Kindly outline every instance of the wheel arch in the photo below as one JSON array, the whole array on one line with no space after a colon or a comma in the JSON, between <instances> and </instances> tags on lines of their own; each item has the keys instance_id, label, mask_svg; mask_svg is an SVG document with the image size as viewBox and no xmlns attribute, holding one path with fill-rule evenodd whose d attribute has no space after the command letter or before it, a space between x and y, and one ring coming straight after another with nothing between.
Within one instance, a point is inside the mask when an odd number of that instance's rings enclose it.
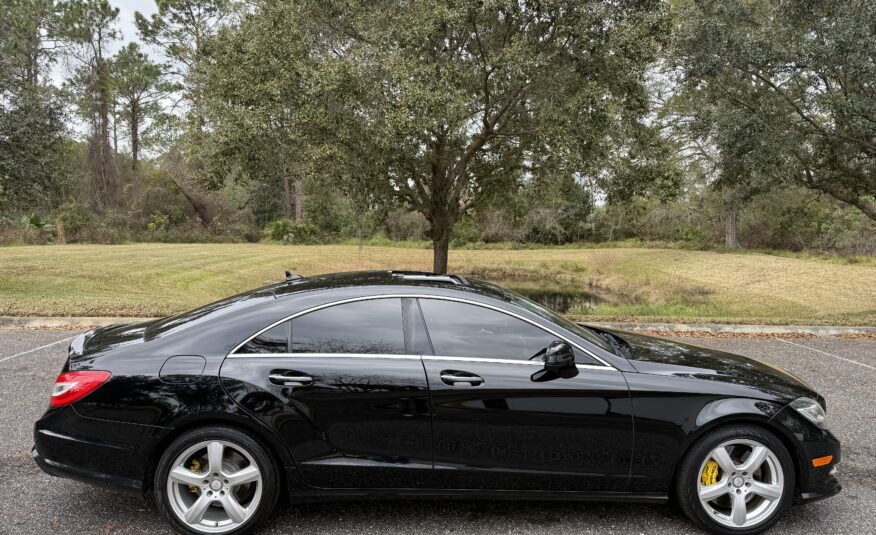
<instances>
[{"instance_id":1,"label":"wheel arch","mask_svg":"<svg viewBox=\"0 0 876 535\"><path fill-rule=\"evenodd\" d=\"M162 454L173 441L183 434L195 429L214 426L229 427L245 433L261 444L272 457L277 464L278 474L282 498L286 496L289 487L288 474L288 468L295 466L293 459L284 444L261 425L246 418L224 414L209 414L190 419L170 429L160 437L151 450L143 478L143 494L148 496L153 488L155 473Z\"/></svg>"},{"instance_id":2,"label":"wheel arch","mask_svg":"<svg viewBox=\"0 0 876 535\"><path fill-rule=\"evenodd\" d=\"M709 421L689 435L688 439L684 446L673 467L670 489L670 501L677 499L676 493L679 464L686 458L693 446L707 434L716 429L731 425L744 425L756 427L771 433L784 445L791 458L794 470L794 495L797 495L802 487L802 467L800 461L800 449L794 438L787 429L772 422L770 418L762 413L741 413L728 415Z\"/></svg>"}]
</instances>

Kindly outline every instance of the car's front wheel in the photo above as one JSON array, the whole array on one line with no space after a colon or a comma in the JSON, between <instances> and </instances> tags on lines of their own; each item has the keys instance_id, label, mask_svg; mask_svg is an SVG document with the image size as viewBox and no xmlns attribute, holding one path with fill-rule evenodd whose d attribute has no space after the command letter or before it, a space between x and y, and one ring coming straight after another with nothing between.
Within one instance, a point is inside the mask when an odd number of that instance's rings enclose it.
<instances>
[{"instance_id":1,"label":"car's front wheel","mask_svg":"<svg viewBox=\"0 0 876 535\"><path fill-rule=\"evenodd\" d=\"M279 493L277 472L271 457L262 445L241 431L225 427L193 429L174 440L162 455L156 471L154 486L156 502L164 517L182 534L238 534L250 532L268 516L276 503Z\"/></svg>"},{"instance_id":2,"label":"car's front wheel","mask_svg":"<svg viewBox=\"0 0 876 535\"><path fill-rule=\"evenodd\" d=\"M767 430L755 426L733 425L713 430L694 445L681 463L677 477L677 494L682 510L700 526L716 533L737 535L759 533L774 525L790 506L793 497L795 477L793 463L787 450L780 440Z\"/></svg>"}]
</instances>

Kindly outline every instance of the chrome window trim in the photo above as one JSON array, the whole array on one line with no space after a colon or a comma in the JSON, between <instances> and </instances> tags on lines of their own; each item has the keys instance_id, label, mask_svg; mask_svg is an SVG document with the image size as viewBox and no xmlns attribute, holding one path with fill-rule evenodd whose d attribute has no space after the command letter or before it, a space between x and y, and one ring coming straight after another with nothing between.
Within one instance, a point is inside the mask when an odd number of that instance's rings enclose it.
<instances>
[{"instance_id":1,"label":"chrome window trim","mask_svg":"<svg viewBox=\"0 0 876 535\"><path fill-rule=\"evenodd\" d=\"M226 358L364 358L385 359L408 360L420 360L420 355L396 354L337 353L323 353L304 352L300 353L251 353L229 354Z\"/></svg>"},{"instance_id":2,"label":"chrome window trim","mask_svg":"<svg viewBox=\"0 0 876 535\"><path fill-rule=\"evenodd\" d=\"M528 361L511 359L455 357L451 356L411 355L352 353L314 353L244 353L227 355L229 359L248 358L344 358L367 359L418 360L462 362L481 363L492 363L526 365L542 367L544 363L537 361ZM578 369L590 369L604 371L617 371L612 367L581 364L575 364Z\"/></svg>"},{"instance_id":3,"label":"chrome window trim","mask_svg":"<svg viewBox=\"0 0 876 535\"><path fill-rule=\"evenodd\" d=\"M404 298L427 299L433 299L458 302L482 307L512 316L547 332L559 339L568 343L604 365L605 366L589 365L580 365L599 369L603 368L615 370L613 366L589 350L559 334L558 333L514 312L508 311L496 306L467 299L455 297L424 294L382 294L350 298L319 305L297 312L269 325L248 338L233 348L225 357L230 358L234 357L237 350L265 332L275 326L312 312L338 305L355 302L379 299L400 299ZM334 355L325 353L267 353L253 355L268 356L274 355L278 356L303 355L318 356ZM441 358L466 359L475 362L483 361L494 362L503 360L514 363L527 362L509 359L470 359L466 357L443 357ZM357 354L336 354L348 356Z\"/></svg>"},{"instance_id":4,"label":"chrome window trim","mask_svg":"<svg viewBox=\"0 0 876 535\"><path fill-rule=\"evenodd\" d=\"M424 355L421 359L431 361L454 361L463 362L486 363L495 363L525 365L532 365L540 367L544 366L544 362L536 361L509 359L493 358L486 357L482 358L457 357L449 356L430 356ZM615 367L605 366L581 364L574 365L580 369L594 369L604 371L614 371Z\"/></svg>"}]
</instances>

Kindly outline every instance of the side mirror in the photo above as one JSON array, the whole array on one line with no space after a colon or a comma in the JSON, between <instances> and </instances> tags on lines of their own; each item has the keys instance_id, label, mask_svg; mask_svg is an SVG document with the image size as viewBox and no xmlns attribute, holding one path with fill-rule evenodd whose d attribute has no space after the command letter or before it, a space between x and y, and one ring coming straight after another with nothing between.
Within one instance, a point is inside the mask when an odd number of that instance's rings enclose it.
<instances>
[{"instance_id":1,"label":"side mirror","mask_svg":"<svg viewBox=\"0 0 876 535\"><path fill-rule=\"evenodd\" d=\"M561 341L552 341L546 349L543 359L545 369L557 372L570 368L575 368L575 362L574 353L571 346L567 342Z\"/></svg>"}]
</instances>

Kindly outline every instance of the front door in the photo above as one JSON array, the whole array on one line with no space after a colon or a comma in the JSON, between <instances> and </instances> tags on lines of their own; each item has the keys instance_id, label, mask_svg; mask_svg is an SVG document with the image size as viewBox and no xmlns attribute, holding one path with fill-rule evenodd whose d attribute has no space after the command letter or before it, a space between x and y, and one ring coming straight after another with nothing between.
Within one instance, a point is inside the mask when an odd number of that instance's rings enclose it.
<instances>
[{"instance_id":1,"label":"front door","mask_svg":"<svg viewBox=\"0 0 876 535\"><path fill-rule=\"evenodd\" d=\"M403 328L401 299L380 298L335 305L314 311L272 328L242 347L223 363L221 373L224 387L243 407L275 429L288 445L303 480L311 486L322 488L409 488L424 482L432 470L432 441L428 388L420 357L406 350Z\"/></svg>"},{"instance_id":2,"label":"front door","mask_svg":"<svg viewBox=\"0 0 876 535\"><path fill-rule=\"evenodd\" d=\"M628 480L633 443L633 425L628 389L621 373L591 359L581 351L576 357L577 366L561 376L545 375L537 354L558 337L521 318L490 308L456 301L424 298L419 300L434 354L423 358L431 392L435 449L435 480L445 488L502 490L623 491Z\"/></svg>"}]
</instances>

